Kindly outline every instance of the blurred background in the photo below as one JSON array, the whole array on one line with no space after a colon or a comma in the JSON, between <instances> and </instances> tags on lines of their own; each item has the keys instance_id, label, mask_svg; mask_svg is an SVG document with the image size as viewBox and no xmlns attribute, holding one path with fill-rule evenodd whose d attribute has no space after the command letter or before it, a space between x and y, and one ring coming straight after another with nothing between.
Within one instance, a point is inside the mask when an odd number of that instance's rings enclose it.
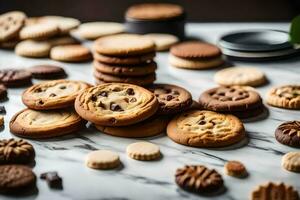
<instances>
[{"instance_id":1,"label":"blurred background","mask_svg":"<svg viewBox=\"0 0 300 200\"><path fill-rule=\"evenodd\" d=\"M13 10L20 10L25 12L29 16L54 15L59 15L77 18L84 22L89 21L117 21L122 22L126 8L135 3L150 2L168 2L182 5L188 13L188 21L193 22L260 22L266 22L291 21L292 18L300 13L300 0L184 0L163 0L159 1L153 0L149 1L135 0L0 0L0 13Z\"/></svg>"}]
</instances>

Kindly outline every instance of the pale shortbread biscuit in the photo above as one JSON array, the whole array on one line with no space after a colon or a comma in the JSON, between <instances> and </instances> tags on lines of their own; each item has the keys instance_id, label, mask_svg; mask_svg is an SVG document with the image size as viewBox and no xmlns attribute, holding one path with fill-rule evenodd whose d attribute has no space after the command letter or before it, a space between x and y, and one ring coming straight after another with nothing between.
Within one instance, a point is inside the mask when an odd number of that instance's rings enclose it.
<instances>
[{"instance_id":1,"label":"pale shortbread biscuit","mask_svg":"<svg viewBox=\"0 0 300 200\"><path fill-rule=\"evenodd\" d=\"M289 171L298 172L300 172L300 152L290 152L286 154L282 157L282 163L281 163L284 168Z\"/></svg>"},{"instance_id":2,"label":"pale shortbread biscuit","mask_svg":"<svg viewBox=\"0 0 300 200\"><path fill-rule=\"evenodd\" d=\"M259 86L265 83L266 79L265 75L262 71L257 68L251 67L229 67L231 68L226 68L217 72L214 77L214 81L217 83L221 85L228 86L236 85L249 86Z\"/></svg>"},{"instance_id":3,"label":"pale shortbread biscuit","mask_svg":"<svg viewBox=\"0 0 300 200\"><path fill-rule=\"evenodd\" d=\"M136 160L139 160L146 161L158 159L161 155L159 146L149 142L137 142L129 145L127 147L126 151L128 156Z\"/></svg>"},{"instance_id":4,"label":"pale shortbread biscuit","mask_svg":"<svg viewBox=\"0 0 300 200\"><path fill-rule=\"evenodd\" d=\"M284 86L275 87L270 90L267 94L267 103L272 106L290 109L300 109L300 85L282 85Z\"/></svg>"},{"instance_id":5,"label":"pale shortbread biscuit","mask_svg":"<svg viewBox=\"0 0 300 200\"><path fill-rule=\"evenodd\" d=\"M40 17L38 21L42 23L53 23L57 25L59 30L61 34L65 34L69 33L72 29L74 29L80 25L80 21L74 18L65 17L59 16L42 16L44 17Z\"/></svg>"},{"instance_id":6,"label":"pale shortbread biscuit","mask_svg":"<svg viewBox=\"0 0 300 200\"><path fill-rule=\"evenodd\" d=\"M26 26L20 31L19 35L20 39L24 40L27 39L33 39L37 40L42 39L46 39L56 35L59 33L59 30L57 25L53 23L36 23L38 24L34 24Z\"/></svg>"},{"instance_id":7,"label":"pale shortbread biscuit","mask_svg":"<svg viewBox=\"0 0 300 200\"><path fill-rule=\"evenodd\" d=\"M224 59L223 61L222 57L218 57L206 60L201 60L193 59L195 60L190 59L186 59L175 56L171 54L169 56L169 61L171 65L179 68L196 69L205 69L217 67L223 64L224 63Z\"/></svg>"},{"instance_id":8,"label":"pale shortbread biscuit","mask_svg":"<svg viewBox=\"0 0 300 200\"><path fill-rule=\"evenodd\" d=\"M68 62L80 62L90 60L92 57L90 50L86 47L81 45L72 44L74 45L66 45L56 46L51 49L50 54L51 59L59 61Z\"/></svg>"},{"instance_id":9,"label":"pale shortbread biscuit","mask_svg":"<svg viewBox=\"0 0 300 200\"><path fill-rule=\"evenodd\" d=\"M37 57L35 58L42 57L48 57L50 52L51 46L49 42L43 41L25 40L17 44L15 49L15 53L18 55L26 57Z\"/></svg>"},{"instance_id":10,"label":"pale shortbread biscuit","mask_svg":"<svg viewBox=\"0 0 300 200\"><path fill-rule=\"evenodd\" d=\"M114 152L106 150L97 150L91 152L86 156L86 160L85 162L88 167L95 169L110 169L115 168L120 165L120 160L118 154Z\"/></svg>"},{"instance_id":11,"label":"pale shortbread biscuit","mask_svg":"<svg viewBox=\"0 0 300 200\"><path fill-rule=\"evenodd\" d=\"M0 16L0 39L1 43L12 39L16 37L23 26L25 22L26 16L23 12L17 11L12 11L10 12L5 13L1 15Z\"/></svg>"},{"instance_id":12,"label":"pale shortbread biscuit","mask_svg":"<svg viewBox=\"0 0 300 200\"><path fill-rule=\"evenodd\" d=\"M156 52L157 51L165 51L169 49L172 45L176 44L179 40L179 38L173 35L169 34L153 33L148 34L144 35L145 37L150 39L154 41L155 45Z\"/></svg>"}]
</instances>

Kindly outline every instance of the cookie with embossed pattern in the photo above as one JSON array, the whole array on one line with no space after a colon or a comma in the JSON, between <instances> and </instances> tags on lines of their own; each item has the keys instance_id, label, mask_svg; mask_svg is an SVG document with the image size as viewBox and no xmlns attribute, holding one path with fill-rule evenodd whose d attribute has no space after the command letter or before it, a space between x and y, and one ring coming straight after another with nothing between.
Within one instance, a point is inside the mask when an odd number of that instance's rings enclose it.
<instances>
[{"instance_id":1,"label":"cookie with embossed pattern","mask_svg":"<svg viewBox=\"0 0 300 200\"><path fill-rule=\"evenodd\" d=\"M15 69L11 68L13 69L4 69L0 70L0 83L3 84L8 87L24 87L25 85L29 85L32 83L31 80L32 77L30 72L27 71L22 69Z\"/></svg>"},{"instance_id":2,"label":"cookie with embossed pattern","mask_svg":"<svg viewBox=\"0 0 300 200\"><path fill-rule=\"evenodd\" d=\"M289 109L300 109L300 85L285 85L283 86L275 87L270 90L267 94L267 103L272 106Z\"/></svg>"},{"instance_id":3,"label":"cookie with embossed pattern","mask_svg":"<svg viewBox=\"0 0 300 200\"><path fill-rule=\"evenodd\" d=\"M222 114L210 111L191 110L182 113L174 117L170 122L167 127L167 134L174 142L185 145L189 146L200 147L217 147L228 146L236 143L240 141L245 138L245 131L244 127L242 123L236 116L230 115Z\"/></svg>"},{"instance_id":4,"label":"cookie with embossed pattern","mask_svg":"<svg viewBox=\"0 0 300 200\"><path fill-rule=\"evenodd\" d=\"M287 122L282 123L284 124L279 125L275 132L275 137L277 141L283 144L294 147L300 147L300 121L289 121Z\"/></svg>"}]
</instances>

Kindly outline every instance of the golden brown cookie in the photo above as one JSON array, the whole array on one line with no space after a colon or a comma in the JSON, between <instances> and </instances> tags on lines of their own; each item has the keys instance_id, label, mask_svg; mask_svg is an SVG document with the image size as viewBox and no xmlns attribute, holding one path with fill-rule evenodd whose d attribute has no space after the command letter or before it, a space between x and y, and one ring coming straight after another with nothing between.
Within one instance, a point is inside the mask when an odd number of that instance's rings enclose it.
<instances>
[{"instance_id":1,"label":"golden brown cookie","mask_svg":"<svg viewBox=\"0 0 300 200\"><path fill-rule=\"evenodd\" d=\"M164 51L169 50L170 47L178 42L179 42L179 38L175 36L170 34L155 33L152 33L144 35L144 37L148 38L154 41L155 45L156 52L157 51Z\"/></svg>"},{"instance_id":2,"label":"golden brown cookie","mask_svg":"<svg viewBox=\"0 0 300 200\"><path fill-rule=\"evenodd\" d=\"M158 108L158 102L155 96L149 91L141 87L134 85L122 83L109 83L103 84L87 89L84 92L77 96L75 103L75 108L78 114L85 119L94 123L98 125L107 126L124 126L134 124L144 120L155 114Z\"/></svg>"},{"instance_id":3,"label":"golden brown cookie","mask_svg":"<svg viewBox=\"0 0 300 200\"><path fill-rule=\"evenodd\" d=\"M86 158L86 162L85 160L87 166L94 169L112 169L118 167L120 164L120 160L118 154L114 152L106 150L97 150L89 153Z\"/></svg>"},{"instance_id":4,"label":"golden brown cookie","mask_svg":"<svg viewBox=\"0 0 300 200\"><path fill-rule=\"evenodd\" d=\"M283 86L275 87L270 90L267 94L267 103L272 106L289 109L300 109L300 85L285 85Z\"/></svg>"},{"instance_id":5,"label":"golden brown cookie","mask_svg":"<svg viewBox=\"0 0 300 200\"><path fill-rule=\"evenodd\" d=\"M241 178L246 176L247 175L247 171L246 168L243 163L242 163L238 161L229 161L225 163L224 168L225 173L230 176L237 177L241 177Z\"/></svg>"},{"instance_id":6,"label":"golden brown cookie","mask_svg":"<svg viewBox=\"0 0 300 200\"><path fill-rule=\"evenodd\" d=\"M290 152L286 154L282 157L282 161L281 163L284 168L289 171L298 172L299 174L300 170L300 152Z\"/></svg>"},{"instance_id":7,"label":"golden brown cookie","mask_svg":"<svg viewBox=\"0 0 300 200\"><path fill-rule=\"evenodd\" d=\"M67 34L73 29L74 29L80 25L80 21L74 18L65 17L59 16L43 16L38 19L39 22L44 23L51 23L56 24L59 30L60 34Z\"/></svg>"},{"instance_id":8,"label":"golden brown cookie","mask_svg":"<svg viewBox=\"0 0 300 200\"><path fill-rule=\"evenodd\" d=\"M126 151L128 156L136 160L147 161L154 160L158 159L161 155L159 146L149 142L135 142L137 143L133 143L127 146Z\"/></svg>"},{"instance_id":9,"label":"golden brown cookie","mask_svg":"<svg viewBox=\"0 0 300 200\"><path fill-rule=\"evenodd\" d=\"M10 131L14 134L20 137L36 139L43 138L48 138L65 135L71 133L73 133L84 127L86 123L73 109L64 109L49 111L39 111L28 109L24 109L13 116L10 122Z\"/></svg>"},{"instance_id":10,"label":"golden brown cookie","mask_svg":"<svg viewBox=\"0 0 300 200\"><path fill-rule=\"evenodd\" d=\"M177 143L189 146L200 147L217 147L228 146L238 142L245 138L245 130L243 125L241 121L233 115L229 115L221 114L215 112L209 111L191 110L180 114L174 117L170 122L167 127L167 134L171 139Z\"/></svg>"},{"instance_id":11,"label":"golden brown cookie","mask_svg":"<svg viewBox=\"0 0 300 200\"><path fill-rule=\"evenodd\" d=\"M61 80L55 80L53 81L48 81L36 84L32 86L23 92L22 99L23 103L30 108L38 110L44 110L55 109L73 106L73 104L77 95L91 86L89 84L81 81Z\"/></svg>"},{"instance_id":12,"label":"golden brown cookie","mask_svg":"<svg viewBox=\"0 0 300 200\"><path fill-rule=\"evenodd\" d=\"M12 11L10 12L5 13L1 15L0 16L0 42L4 42L14 38L16 37L23 26L25 22L26 16L23 12L17 11Z\"/></svg>"},{"instance_id":13,"label":"golden brown cookie","mask_svg":"<svg viewBox=\"0 0 300 200\"><path fill-rule=\"evenodd\" d=\"M17 44L15 49L15 53L20 56L37 58L46 57L48 57L50 52L51 46L49 42L43 41L25 40Z\"/></svg>"},{"instance_id":14,"label":"golden brown cookie","mask_svg":"<svg viewBox=\"0 0 300 200\"><path fill-rule=\"evenodd\" d=\"M46 39L56 35L59 33L59 30L57 25L53 23L36 23L38 24L28 25L24 27L23 27L19 34L20 39L24 40L28 39L32 39L37 40Z\"/></svg>"},{"instance_id":15,"label":"golden brown cookie","mask_svg":"<svg viewBox=\"0 0 300 200\"><path fill-rule=\"evenodd\" d=\"M80 62L90 60L92 57L92 55L89 49L88 48L81 45L79 45L73 44L75 45L66 45L56 46L51 49L50 54L51 59L59 61L68 62Z\"/></svg>"}]
</instances>

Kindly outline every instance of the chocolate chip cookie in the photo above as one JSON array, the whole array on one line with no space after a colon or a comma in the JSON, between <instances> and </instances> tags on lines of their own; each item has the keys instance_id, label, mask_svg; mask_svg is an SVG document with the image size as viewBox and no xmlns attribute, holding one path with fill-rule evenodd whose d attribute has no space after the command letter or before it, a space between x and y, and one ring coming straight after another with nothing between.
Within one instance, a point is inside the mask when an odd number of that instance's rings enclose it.
<instances>
[{"instance_id":1,"label":"chocolate chip cookie","mask_svg":"<svg viewBox=\"0 0 300 200\"><path fill-rule=\"evenodd\" d=\"M289 121L284 123L279 126L278 127L275 132L275 137L277 141L283 144L294 147L300 147L300 121Z\"/></svg>"},{"instance_id":2,"label":"chocolate chip cookie","mask_svg":"<svg viewBox=\"0 0 300 200\"><path fill-rule=\"evenodd\" d=\"M144 120L155 114L158 108L158 102L154 94L147 90L141 87L134 85L122 83L109 83L105 84L102 84L88 89L83 92L77 96L75 103L75 108L77 112L81 117L98 125L107 126L124 126L134 124Z\"/></svg>"},{"instance_id":3,"label":"chocolate chip cookie","mask_svg":"<svg viewBox=\"0 0 300 200\"><path fill-rule=\"evenodd\" d=\"M23 87L32 83L31 80L31 73L27 71L20 69L2 69L4 70L0 70L0 83L1 83L8 87Z\"/></svg>"},{"instance_id":4,"label":"chocolate chip cookie","mask_svg":"<svg viewBox=\"0 0 300 200\"><path fill-rule=\"evenodd\" d=\"M36 84L32 86L23 92L22 99L23 103L28 107L37 110L43 110L56 109L68 107L73 106L73 104L77 95L91 86L89 84L81 81L63 80L55 80L53 81L49 81Z\"/></svg>"},{"instance_id":5,"label":"chocolate chip cookie","mask_svg":"<svg viewBox=\"0 0 300 200\"><path fill-rule=\"evenodd\" d=\"M300 109L300 85L285 85L283 86L275 87L270 90L267 94L267 103L272 106L289 109Z\"/></svg>"},{"instance_id":6,"label":"chocolate chip cookie","mask_svg":"<svg viewBox=\"0 0 300 200\"><path fill-rule=\"evenodd\" d=\"M157 98L159 102L159 108L158 113L164 115L173 114L184 111L190 107L193 101L192 102L192 97L190 93L188 91L181 87L175 85L165 84L154 84L147 88L154 93Z\"/></svg>"},{"instance_id":7,"label":"chocolate chip cookie","mask_svg":"<svg viewBox=\"0 0 300 200\"><path fill-rule=\"evenodd\" d=\"M30 162L34 159L35 153L34 149L32 145L26 141L22 139L16 139L12 138L10 139L6 139L0 140L0 164L12 164L10 163L19 164L25 164Z\"/></svg>"},{"instance_id":8,"label":"chocolate chip cookie","mask_svg":"<svg viewBox=\"0 0 300 200\"><path fill-rule=\"evenodd\" d=\"M29 68L28 70L32 75L33 78L40 79L57 79L64 78L66 77L66 73L64 69L61 67L54 65L47 64L43 64L41 65L36 65Z\"/></svg>"},{"instance_id":9,"label":"chocolate chip cookie","mask_svg":"<svg viewBox=\"0 0 300 200\"><path fill-rule=\"evenodd\" d=\"M64 109L49 111L39 111L28 109L24 109L13 116L10 122L9 126L12 133L20 137L36 139L43 138L48 138L65 135L69 133L73 133L84 127L86 123L73 109Z\"/></svg>"},{"instance_id":10,"label":"chocolate chip cookie","mask_svg":"<svg viewBox=\"0 0 300 200\"><path fill-rule=\"evenodd\" d=\"M214 112L210 111L190 110L180 114L174 117L170 122L167 127L167 134L170 139L177 143L189 146L200 147L217 147L228 146L238 142L245 138L245 131L244 127L242 123L239 119L232 115L227 115Z\"/></svg>"}]
</instances>

